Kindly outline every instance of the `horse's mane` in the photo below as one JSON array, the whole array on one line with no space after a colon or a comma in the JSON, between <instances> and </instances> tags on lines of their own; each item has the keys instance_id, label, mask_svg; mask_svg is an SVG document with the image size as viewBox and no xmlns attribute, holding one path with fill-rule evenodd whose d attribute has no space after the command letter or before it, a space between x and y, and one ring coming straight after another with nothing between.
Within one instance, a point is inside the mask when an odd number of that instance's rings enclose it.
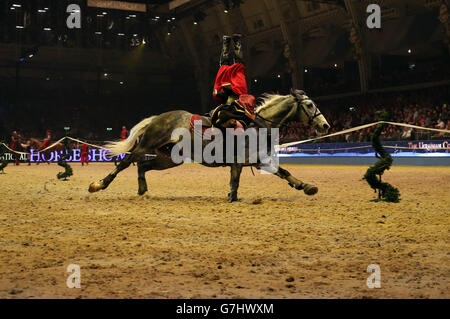
<instances>
[{"instance_id":1,"label":"horse's mane","mask_svg":"<svg viewBox=\"0 0 450 319\"><path fill-rule=\"evenodd\" d=\"M256 111L257 113L264 109L268 108L278 103L282 100L290 96L291 95L285 95L273 94L265 93L267 94L263 94L262 100L258 106L257 105Z\"/></svg>"}]
</instances>

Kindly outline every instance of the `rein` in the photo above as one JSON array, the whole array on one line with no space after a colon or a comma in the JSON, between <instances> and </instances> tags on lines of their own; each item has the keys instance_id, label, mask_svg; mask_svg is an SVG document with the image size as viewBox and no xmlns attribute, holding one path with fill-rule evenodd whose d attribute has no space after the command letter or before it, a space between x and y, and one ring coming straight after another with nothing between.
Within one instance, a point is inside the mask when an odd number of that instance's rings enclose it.
<instances>
[{"instance_id":1,"label":"rein","mask_svg":"<svg viewBox=\"0 0 450 319\"><path fill-rule=\"evenodd\" d=\"M269 122L269 123L277 125L277 126L289 128L291 126L280 122L278 122L272 121L265 118L258 114L256 114L256 116L265 121Z\"/></svg>"}]
</instances>

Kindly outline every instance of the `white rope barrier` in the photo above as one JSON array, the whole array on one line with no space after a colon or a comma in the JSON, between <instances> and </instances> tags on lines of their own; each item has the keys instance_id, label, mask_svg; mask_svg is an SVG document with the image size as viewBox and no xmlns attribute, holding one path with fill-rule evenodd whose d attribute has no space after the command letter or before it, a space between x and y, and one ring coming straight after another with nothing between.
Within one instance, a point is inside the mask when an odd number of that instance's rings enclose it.
<instances>
[{"instance_id":1,"label":"white rope barrier","mask_svg":"<svg viewBox=\"0 0 450 319\"><path fill-rule=\"evenodd\" d=\"M86 142L75 138L70 137L66 137L69 139L76 142L88 145L89 146L94 147L105 150L109 150L108 149L102 146L97 145ZM126 153L129 154L129 152Z\"/></svg>"},{"instance_id":2,"label":"white rope barrier","mask_svg":"<svg viewBox=\"0 0 450 319\"><path fill-rule=\"evenodd\" d=\"M93 147L106 150L109 150L104 147L97 145L88 143L71 137L65 136L52 144L49 146L43 149L36 152L34 153L42 153L47 151L51 149L66 139L66 138L72 140L76 142L85 144L90 146ZM11 152L13 152L17 154L26 155L32 154L28 152L23 152L12 150L9 146L4 143L1 143L0 145L2 145Z\"/></svg>"},{"instance_id":3,"label":"white rope barrier","mask_svg":"<svg viewBox=\"0 0 450 319\"><path fill-rule=\"evenodd\" d=\"M66 139L69 139L76 142L88 145L89 146L105 150L109 150L109 149L102 146L93 144L74 138L67 136L65 136L44 149L40 150L34 153L41 153L45 152L50 149L51 149ZM22 155L29 155L32 153L27 152L23 152L12 150L9 146L4 143L0 143L0 145L2 145L11 152ZM145 156L150 157L156 157L156 155L152 154L145 154ZM131 152L126 152L123 154L131 154Z\"/></svg>"},{"instance_id":4,"label":"white rope barrier","mask_svg":"<svg viewBox=\"0 0 450 319\"><path fill-rule=\"evenodd\" d=\"M276 147L279 148L283 148L295 145L307 143L334 136L342 135L356 131L360 130L380 124L386 123L387 124L400 126L412 128L416 129L433 131L438 132L450 134L450 130L443 129L427 128L409 124L390 122L384 121L376 122L355 127L330 134L314 138L293 142L283 144Z\"/></svg>"}]
</instances>

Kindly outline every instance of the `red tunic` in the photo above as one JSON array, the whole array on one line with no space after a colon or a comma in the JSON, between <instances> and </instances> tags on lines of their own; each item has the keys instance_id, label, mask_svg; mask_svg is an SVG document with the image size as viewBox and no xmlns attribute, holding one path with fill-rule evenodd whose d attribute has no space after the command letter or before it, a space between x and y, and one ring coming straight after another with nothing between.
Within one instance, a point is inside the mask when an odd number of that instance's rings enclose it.
<instances>
[{"instance_id":1,"label":"red tunic","mask_svg":"<svg viewBox=\"0 0 450 319\"><path fill-rule=\"evenodd\" d=\"M214 89L213 95L215 100L218 105L224 102L216 95L220 92L223 92L222 86L225 84L231 84L231 87L234 93L238 95L247 94L248 92L247 85L245 77L245 66L241 63L236 63L230 66L226 65L222 65L219 70L217 74Z\"/></svg>"},{"instance_id":2,"label":"red tunic","mask_svg":"<svg viewBox=\"0 0 450 319\"><path fill-rule=\"evenodd\" d=\"M11 144L10 147L13 151L14 150L16 149L16 145L17 143L15 138L12 138Z\"/></svg>"},{"instance_id":3,"label":"red tunic","mask_svg":"<svg viewBox=\"0 0 450 319\"><path fill-rule=\"evenodd\" d=\"M80 156L81 158L81 163L89 163L88 146L88 145L84 143L81 145L81 149L82 151Z\"/></svg>"},{"instance_id":4,"label":"red tunic","mask_svg":"<svg viewBox=\"0 0 450 319\"><path fill-rule=\"evenodd\" d=\"M50 131L47 131L46 136L46 138L45 138L41 147L41 149L44 149L50 145L51 138L51 134Z\"/></svg>"},{"instance_id":5,"label":"red tunic","mask_svg":"<svg viewBox=\"0 0 450 319\"><path fill-rule=\"evenodd\" d=\"M122 140L126 140L127 138L127 130L125 129L124 128L121 132L121 138Z\"/></svg>"}]
</instances>

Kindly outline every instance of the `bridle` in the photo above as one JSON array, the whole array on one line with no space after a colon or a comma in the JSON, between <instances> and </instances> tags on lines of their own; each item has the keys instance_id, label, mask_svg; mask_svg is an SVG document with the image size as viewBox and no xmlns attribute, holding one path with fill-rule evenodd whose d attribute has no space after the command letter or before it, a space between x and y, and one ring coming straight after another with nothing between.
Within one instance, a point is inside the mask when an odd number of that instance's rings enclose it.
<instances>
[{"instance_id":1,"label":"bridle","mask_svg":"<svg viewBox=\"0 0 450 319\"><path fill-rule=\"evenodd\" d=\"M311 126L315 118L322 115L322 114L312 100L311 101L314 105L315 106L315 110L313 116L309 116L309 115L305 107L302 102L305 100L307 100L307 98L305 98L301 99L296 96L294 96L297 102L297 103L303 111L307 117L308 119L308 125Z\"/></svg>"}]
</instances>

